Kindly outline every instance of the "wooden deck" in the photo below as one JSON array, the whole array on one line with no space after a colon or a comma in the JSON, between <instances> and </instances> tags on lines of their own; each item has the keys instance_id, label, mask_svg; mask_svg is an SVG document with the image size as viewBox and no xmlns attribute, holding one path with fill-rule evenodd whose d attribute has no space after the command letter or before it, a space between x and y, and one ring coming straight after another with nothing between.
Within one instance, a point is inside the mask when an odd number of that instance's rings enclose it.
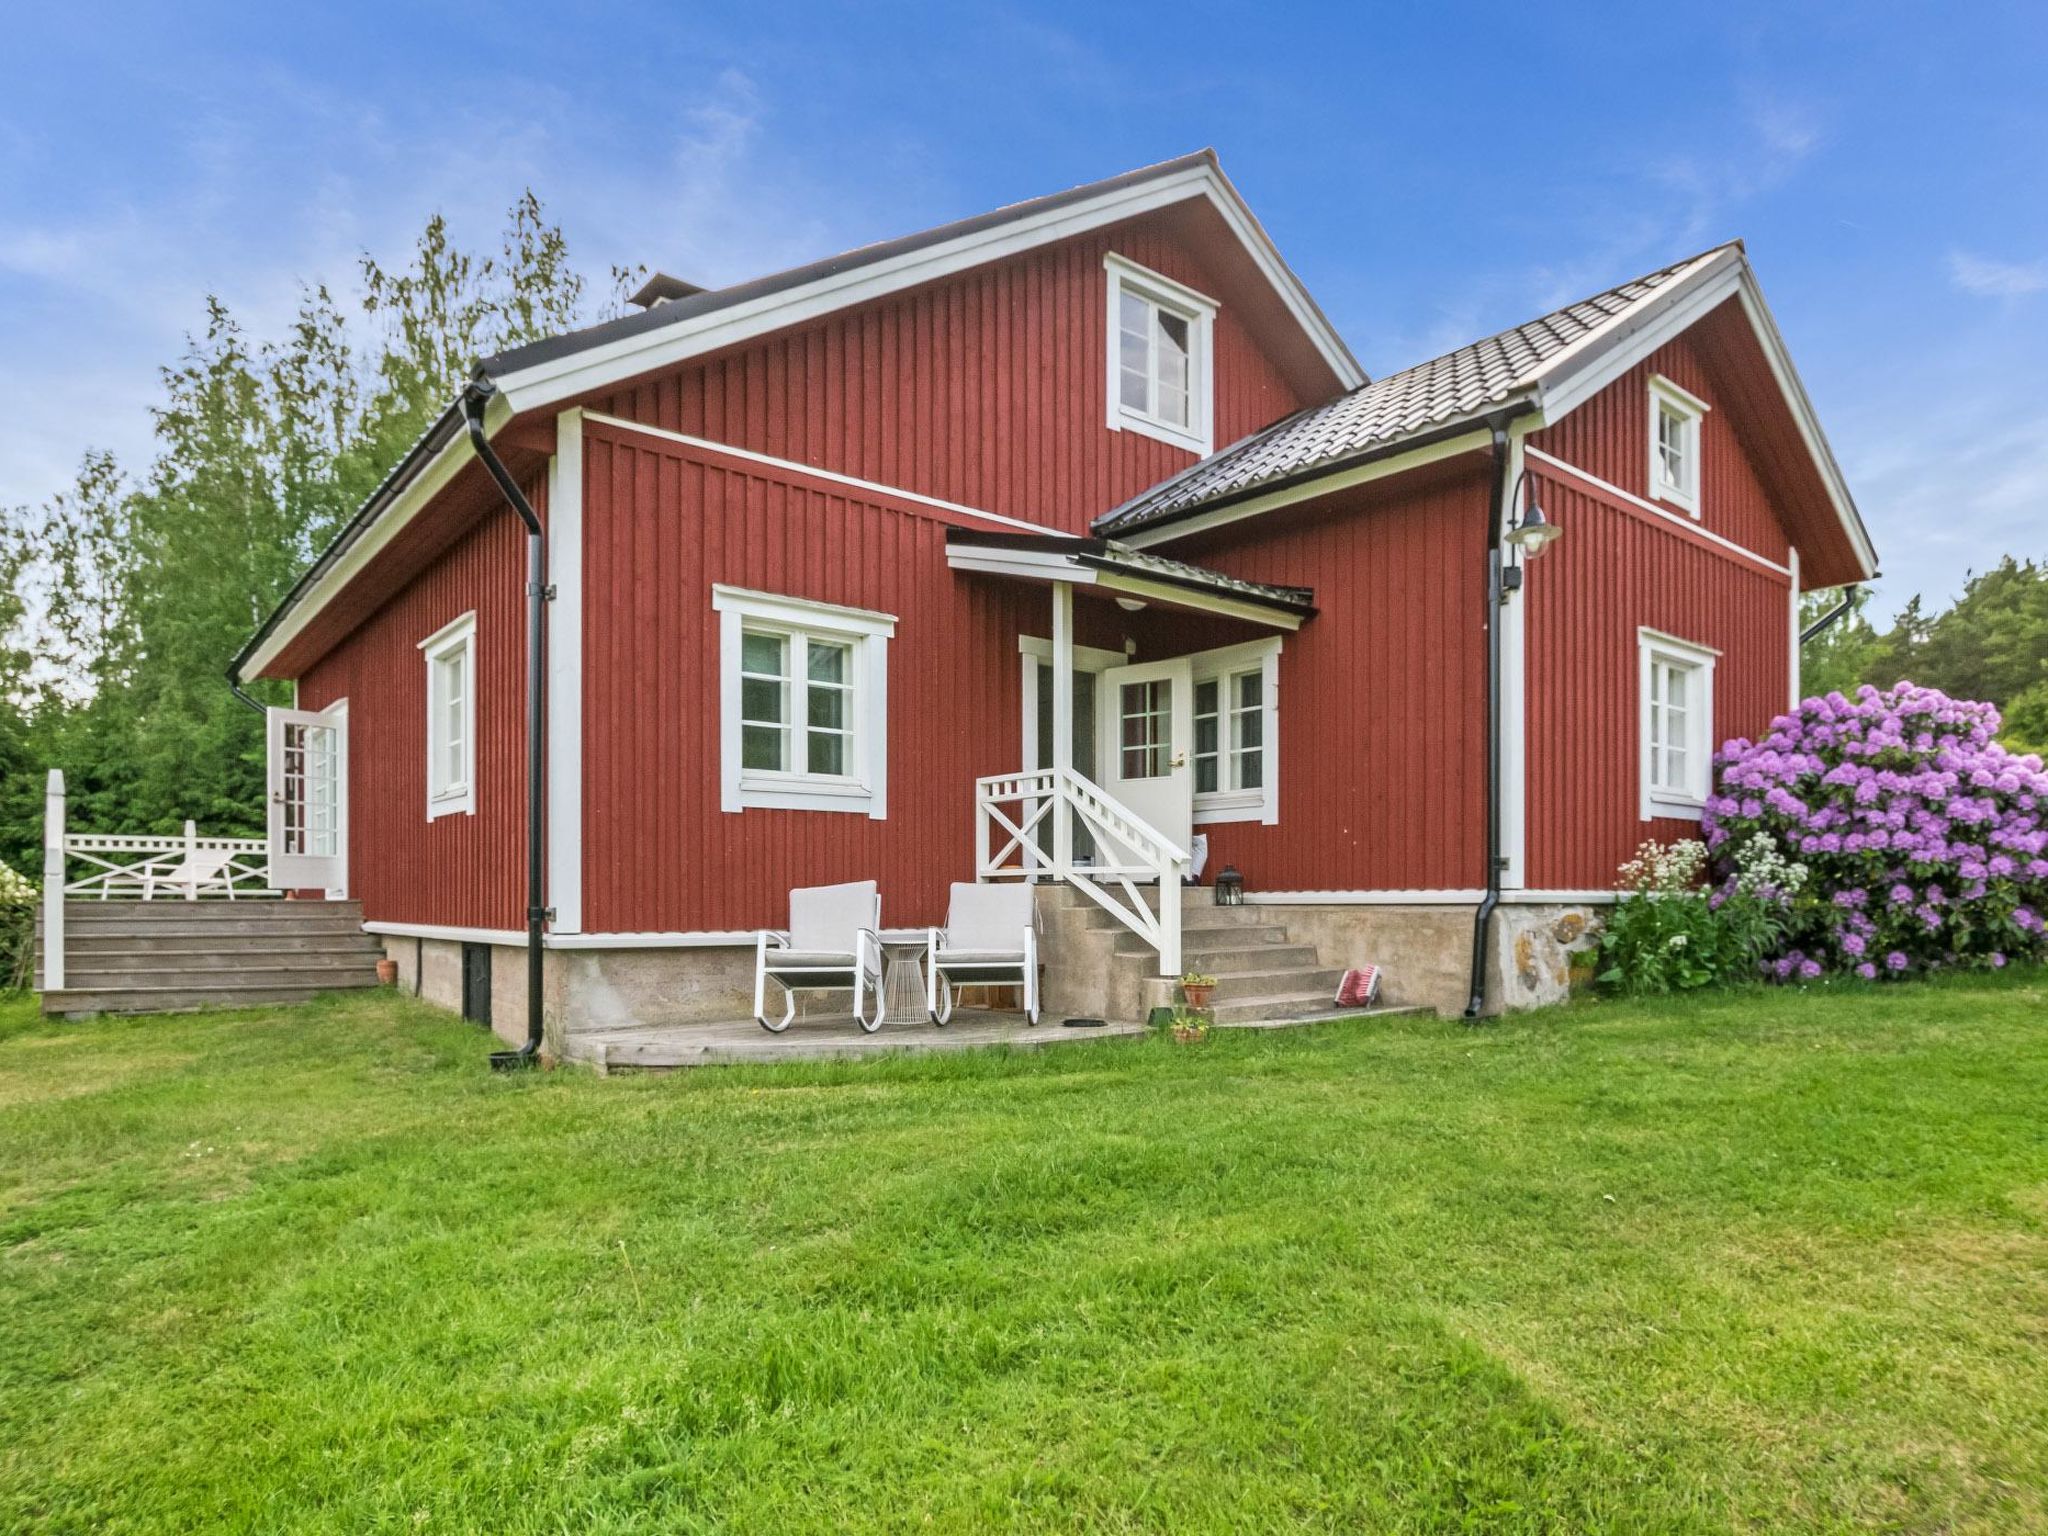
<instances>
[{"instance_id":1,"label":"wooden deck","mask_svg":"<svg viewBox=\"0 0 2048 1536\"><path fill-rule=\"evenodd\" d=\"M659 1026L633 1026L571 1035L564 1051L567 1060L600 1069L669 1069L707 1065L857 1058L897 1052L935 1052L997 1046L1031 1048L1147 1034L1146 1025L1118 1021L1091 1028L1068 1027L1049 1015L1033 1028L1019 1012L960 1008L946 1027L936 1027L920 1019L889 1020L873 1035L863 1032L850 1015L802 1017L780 1035L772 1035L753 1020ZM1332 1009L1308 1017L1217 1023L1217 1029L1269 1029L1298 1027L1344 1019L1383 1018L1427 1011L1420 1008Z\"/></svg>"}]
</instances>

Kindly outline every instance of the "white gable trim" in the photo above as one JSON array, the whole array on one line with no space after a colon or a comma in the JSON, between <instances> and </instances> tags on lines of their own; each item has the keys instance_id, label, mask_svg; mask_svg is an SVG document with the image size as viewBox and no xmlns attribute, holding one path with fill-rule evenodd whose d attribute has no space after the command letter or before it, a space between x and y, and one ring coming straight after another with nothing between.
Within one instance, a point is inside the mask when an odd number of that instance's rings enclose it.
<instances>
[{"instance_id":1,"label":"white gable trim","mask_svg":"<svg viewBox=\"0 0 2048 1536\"><path fill-rule=\"evenodd\" d=\"M1231 229L1344 388L1357 387L1366 377L1338 335L1320 313L1229 183L1214 166L1202 163L1179 172L1105 192L1093 198L819 278L815 281L502 374L494 381L516 411L530 410L726 347L1164 207L1205 197Z\"/></svg>"}]
</instances>

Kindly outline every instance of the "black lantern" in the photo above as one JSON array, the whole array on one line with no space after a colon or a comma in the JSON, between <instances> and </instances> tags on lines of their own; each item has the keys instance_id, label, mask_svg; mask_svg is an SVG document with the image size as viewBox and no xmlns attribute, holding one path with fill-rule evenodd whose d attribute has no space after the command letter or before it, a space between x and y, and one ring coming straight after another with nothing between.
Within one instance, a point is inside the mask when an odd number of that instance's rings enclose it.
<instances>
[{"instance_id":1,"label":"black lantern","mask_svg":"<svg viewBox=\"0 0 2048 1536\"><path fill-rule=\"evenodd\" d=\"M1234 866L1226 865L1216 876L1213 887L1215 904L1219 906L1238 906L1244 903L1244 892L1243 877Z\"/></svg>"}]
</instances>

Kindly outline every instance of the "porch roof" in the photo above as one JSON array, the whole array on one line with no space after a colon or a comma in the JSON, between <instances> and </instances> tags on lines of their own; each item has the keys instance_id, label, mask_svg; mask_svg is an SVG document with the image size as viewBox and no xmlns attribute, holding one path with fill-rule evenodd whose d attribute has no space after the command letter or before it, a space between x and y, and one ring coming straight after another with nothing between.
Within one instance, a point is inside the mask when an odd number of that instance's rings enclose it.
<instances>
[{"instance_id":1,"label":"porch roof","mask_svg":"<svg viewBox=\"0 0 2048 1536\"><path fill-rule=\"evenodd\" d=\"M1110 593L1238 618L1292 631L1315 612L1313 589L1247 581L1185 561L1155 555L1108 538L987 532L949 527L946 538L948 563L952 568L1042 582L1094 587Z\"/></svg>"}]
</instances>

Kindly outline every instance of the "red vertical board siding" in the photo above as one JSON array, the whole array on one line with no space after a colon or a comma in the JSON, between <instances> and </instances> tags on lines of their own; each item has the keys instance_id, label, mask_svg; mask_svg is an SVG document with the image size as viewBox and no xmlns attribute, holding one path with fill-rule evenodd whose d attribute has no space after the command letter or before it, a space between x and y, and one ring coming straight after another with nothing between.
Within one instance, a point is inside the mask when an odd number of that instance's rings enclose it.
<instances>
[{"instance_id":1,"label":"red vertical board siding","mask_svg":"<svg viewBox=\"0 0 2048 1536\"><path fill-rule=\"evenodd\" d=\"M1331 497L1316 506L1281 510L1174 546L1172 552L1245 579L1314 588L1319 613L1284 641L1279 674L1279 822L1208 824L1211 869L1235 863L1255 890L1470 889L1483 881L1485 656L1484 595L1490 460L1475 458ZM1235 635L1200 639L1200 645L1223 643Z\"/></svg>"},{"instance_id":2,"label":"red vertical board siding","mask_svg":"<svg viewBox=\"0 0 2048 1536\"><path fill-rule=\"evenodd\" d=\"M1044 629L1047 589L957 575L945 564L945 521L909 508L838 494L822 482L792 483L646 436L590 425L585 439L585 566L584 917L589 932L727 930L784 923L790 886L874 878L884 891L884 923L896 926L942 921L949 881L973 879L975 778L1016 769L1021 756L1018 633ZM715 582L890 613L899 620L888 650L888 815L760 809L727 814L720 807L719 620L710 603Z\"/></svg>"},{"instance_id":3,"label":"red vertical board siding","mask_svg":"<svg viewBox=\"0 0 2048 1536\"><path fill-rule=\"evenodd\" d=\"M1107 428L1107 253L1115 253L1214 297L1219 285L1156 220L1138 219L970 271L883 301L845 311L592 402L601 412L1076 533L1087 533L1090 520L1194 461L1196 454L1138 433ZM1226 445L1305 404L1226 301L1213 325L1214 442Z\"/></svg>"},{"instance_id":4,"label":"red vertical board siding","mask_svg":"<svg viewBox=\"0 0 2048 1536\"><path fill-rule=\"evenodd\" d=\"M1790 546L1784 523L1747 451L1736 426L1739 407L1731 409L1716 376L1707 368L1691 331L1672 340L1552 427L1533 435L1531 445L1636 496L1649 497L1650 376L1664 376L1710 405L1701 425L1701 527L1784 566ZM1539 461L1531 472L1543 472Z\"/></svg>"},{"instance_id":5,"label":"red vertical board siding","mask_svg":"<svg viewBox=\"0 0 2048 1536\"><path fill-rule=\"evenodd\" d=\"M1532 437L1533 445L1635 497L1646 497L1649 483L1649 376L1661 373L1710 405L1701 428L1701 515L1696 524L1673 508L1678 523L1535 460L1529 465L1536 496L1566 535L1526 574L1527 886L1538 889L1607 889L1640 842L1698 835L1696 824L1640 818L1639 628L1648 627L1717 651L1711 741L1759 734L1789 701L1789 576L1690 534L1694 525L1784 566L1790 549L1785 523L1741 436L1742 405L1726 391L1724 375L1706 362L1696 328L1671 341L1559 423Z\"/></svg>"},{"instance_id":6,"label":"red vertical board siding","mask_svg":"<svg viewBox=\"0 0 2048 1536\"><path fill-rule=\"evenodd\" d=\"M1638 843L1698 834L1697 826L1679 820L1640 820L1639 626L1716 650L1711 741L1756 735L1788 700L1789 581L1749 561L1664 528L1655 518L1556 478L1540 485L1544 506L1568 532L1529 573L1527 588L1527 885L1540 889L1607 889Z\"/></svg>"},{"instance_id":7,"label":"red vertical board siding","mask_svg":"<svg viewBox=\"0 0 2048 1536\"><path fill-rule=\"evenodd\" d=\"M475 527L299 679L300 706L318 710L346 697L348 703L348 882L369 920L506 929L521 929L525 902L525 533L516 516L506 509L485 516ZM472 813L426 819L426 669L417 645L447 624L472 609L476 618L476 810ZM546 509L544 475L522 487L543 517Z\"/></svg>"}]
</instances>

